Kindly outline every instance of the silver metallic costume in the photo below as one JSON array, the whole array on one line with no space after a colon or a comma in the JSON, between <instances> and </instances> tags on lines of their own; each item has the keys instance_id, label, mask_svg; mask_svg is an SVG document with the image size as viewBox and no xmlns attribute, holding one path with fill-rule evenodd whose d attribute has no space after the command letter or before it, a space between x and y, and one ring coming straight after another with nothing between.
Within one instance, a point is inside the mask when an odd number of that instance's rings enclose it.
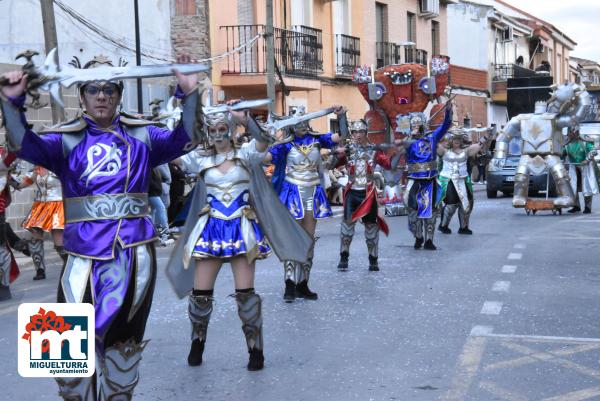
<instances>
[{"instance_id":1,"label":"silver metallic costume","mask_svg":"<svg viewBox=\"0 0 600 401\"><path fill-rule=\"evenodd\" d=\"M62 184L56 175L40 166L36 166L25 178L19 186L20 189L35 183L37 190L34 202L28 216L23 224L24 228L37 231L41 233L64 229L64 218L62 188ZM33 237L29 242L29 248L36 272L34 280L45 279L45 274L46 268L44 250L44 240ZM55 249L65 265L68 256L63 245L55 245Z\"/></svg>"},{"instance_id":2,"label":"silver metallic costume","mask_svg":"<svg viewBox=\"0 0 600 401\"><path fill-rule=\"evenodd\" d=\"M391 169L391 160L382 150L370 143L362 144L354 142L346 146L342 161L346 166L349 176L349 182L344 193L344 216L340 229L340 261L337 269L344 270L348 268L349 251L354 234L356 222L361 219L365 227L365 239L368 251L369 271L378 271L378 247L380 226L388 235L388 228L383 218L378 215L378 207L377 192L374 181L374 172L377 165L387 169ZM349 128L350 132L362 132L367 136L367 124L363 119L350 123Z\"/></svg>"},{"instance_id":3,"label":"silver metallic costume","mask_svg":"<svg viewBox=\"0 0 600 401\"><path fill-rule=\"evenodd\" d=\"M471 179L468 173L467 164L471 148L475 153L480 149L478 144L467 146L470 140L466 131L459 129L452 131L447 137L449 144L449 148L445 150L442 158L443 166L438 178L438 182L442 192L441 198L444 205L442 211L442 218L438 229L445 234L451 233L449 226L451 219L457 211L460 225L459 234L473 234L469 227L469 221L473 206L473 191ZM453 148L453 141L461 141L461 149L457 151Z\"/></svg>"},{"instance_id":4,"label":"silver metallic costume","mask_svg":"<svg viewBox=\"0 0 600 401\"><path fill-rule=\"evenodd\" d=\"M267 151L258 151L257 140L272 143L273 139L252 118L248 116L248 129L255 138L238 148L225 153L217 153L210 145L214 142L231 141L237 122L230 112L218 112L203 115L209 143L204 153L192 152L182 158L183 169L198 174L198 180L191 207L182 236L178 242L167 267L167 274L180 298L188 294L189 302L188 311L192 329L192 342L187 364L194 366L201 365L208 327L213 308L213 290L203 290L193 289L195 265L194 259L218 259L228 261L235 257L244 256L250 265L257 259L267 257L272 249L279 257L306 264L312 240L294 220L277 198L262 169L262 161ZM235 296L249 354L248 370L258 370L263 368L262 303L260 296L252 288L236 289ZM233 163L226 173L221 172L218 167L226 162Z\"/></svg>"},{"instance_id":5,"label":"silver metallic costume","mask_svg":"<svg viewBox=\"0 0 600 401\"><path fill-rule=\"evenodd\" d=\"M534 114L522 114L512 118L503 131L497 138L494 158L491 164L492 169L497 168L503 164L507 154L509 141L514 138L521 138L521 155L515 176L513 207L524 208L527 200L530 173L541 175L547 168L553 177L559 197L554 200L554 205L558 207L568 207L574 204L574 194L570 184L569 176L560 158L562 154L565 141L562 128L574 126L586 118L590 110L591 100L590 96L582 85L570 83L558 86L554 86L551 98L546 102L537 102Z\"/></svg>"}]
</instances>

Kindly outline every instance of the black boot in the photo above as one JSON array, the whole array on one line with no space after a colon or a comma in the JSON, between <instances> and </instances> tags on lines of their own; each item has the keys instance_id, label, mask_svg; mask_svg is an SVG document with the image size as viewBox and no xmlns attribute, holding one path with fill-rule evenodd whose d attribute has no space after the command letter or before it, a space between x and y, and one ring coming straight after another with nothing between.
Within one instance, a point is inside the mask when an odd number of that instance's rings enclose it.
<instances>
[{"instance_id":1,"label":"black boot","mask_svg":"<svg viewBox=\"0 0 600 401\"><path fill-rule=\"evenodd\" d=\"M369 256L369 271L379 271L378 263L378 259L377 257Z\"/></svg>"},{"instance_id":2,"label":"black boot","mask_svg":"<svg viewBox=\"0 0 600 401\"><path fill-rule=\"evenodd\" d=\"M424 244L424 249L429 250L435 250L437 249L435 245L433 244L432 240L427 240Z\"/></svg>"},{"instance_id":3,"label":"black boot","mask_svg":"<svg viewBox=\"0 0 600 401\"><path fill-rule=\"evenodd\" d=\"M438 227L438 230L443 233L446 234L451 234L452 232L450 228L446 226L442 226L441 223Z\"/></svg>"},{"instance_id":4,"label":"black boot","mask_svg":"<svg viewBox=\"0 0 600 401\"><path fill-rule=\"evenodd\" d=\"M296 297L311 300L317 300L318 298L318 294L313 292L309 289L308 284L306 280L304 280L296 285Z\"/></svg>"},{"instance_id":5,"label":"black boot","mask_svg":"<svg viewBox=\"0 0 600 401\"><path fill-rule=\"evenodd\" d=\"M0 301L3 301L8 300L12 298L9 286L0 285Z\"/></svg>"},{"instance_id":6,"label":"black boot","mask_svg":"<svg viewBox=\"0 0 600 401\"><path fill-rule=\"evenodd\" d=\"M423 238L416 238L415 241L414 245L414 249L421 249L422 245L423 247L423 242L424 242Z\"/></svg>"},{"instance_id":7,"label":"black boot","mask_svg":"<svg viewBox=\"0 0 600 401\"><path fill-rule=\"evenodd\" d=\"M574 206L574 207L568 210L567 212L572 214L575 213L580 212L581 210L579 206Z\"/></svg>"},{"instance_id":8,"label":"black boot","mask_svg":"<svg viewBox=\"0 0 600 401\"><path fill-rule=\"evenodd\" d=\"M285 285L284 300L285 302L290 303L294 302L296 298L296 284L291 280L289 279L285 281Z\"/></svg>"},{"instance_id":9,"label":"black boot","mask_svg":"<svg viewBox=\"0 0 600 401\"><path fill-rule=\"evenodd\" d=\"M348 269L349 253L347 252L341 252L340 255L340 260L337 268L339 269L337 270L345 271Z\"/></svg>"},{"instance_id":10,"label":"black boot","mask_svg":"<svg viewBox=\"0 0 600 401\"><path fill-rule=\"evenodd\" d=\"M474 232L467 227L463 228L460 228L458 231L459 234L468 235L472 235L473 233Z\"/></svg>"},{"instance_id":11,"label":"black boot","mask_svg":"<svg viewBox=\"0 0 600 401\"><path fill-rule=\"evenodd\" d=\"M248 351L249 353L249 361L247 367L248 371L256 371L260 370L264 368L264 358L263 351L259 349L253 348Z\"/></svg>"},{"instance_id":12,"label":"black boot","mask_svg":"<svg viewBox=\"0 0 600 401\"><path fill-rule=\"evenodd\" d=\"M591 213L592 199L593 199L592 196L584 196L584 209L583 213L585 214L589 214Z\"/></svg>"},{"instance_id":13,"label":"black boot","mask_svg":"<svg viewBox=\"0 0 600 401\"><path fill-rule=\"evenodd\" d=\"M189 354L188 355L188 366L198 366L202 364L202 360L204 349L205 344L205 340L196 339L192 341L192 342Z\"/></svg>"},{"instance_id":14,"label":"black boot","mask_svg":"<svg viewBox=\"0 0 600 401\"><path fill-rule=\"evenodd\" d=\"M45 271L42 269L38 269L37 271L36 269L36 274L33 279L34 280L41 280L46 279Z\"/></svg>"}]
</instances>

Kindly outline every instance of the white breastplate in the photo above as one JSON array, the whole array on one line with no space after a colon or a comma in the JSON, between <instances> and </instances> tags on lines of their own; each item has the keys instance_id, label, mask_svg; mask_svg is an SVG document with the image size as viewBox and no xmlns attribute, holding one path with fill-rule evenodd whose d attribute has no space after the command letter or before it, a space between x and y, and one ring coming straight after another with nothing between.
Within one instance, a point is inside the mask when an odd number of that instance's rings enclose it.
<instances>
[{"instance_id":1,"label":"white breastplate","mask_svg":"<svg viewBox=\"0 0 600 401\"><path fill-rule=\"evenodd\" d=\"M60 180L53 174L48 172L43 175L37 175L36 184L39 190L36 200L44 202L49 201L62 201L62 189Z\"/></svg>"},{"instance_id":2,"label":"white breastplate","mask_svg":"<svg viewBox=\"0 0 600 401\"><path fill-rule=\"evenodd\" d=\"M468 177L467 165L467 161L468 157L467 152L463 150L457 153L451 150L447 150L443 158L443 167L440 176L452 179L463 178Z\"/></svg>"},{"instance_id":3,"label":"white breastplate","mask_svg":"<svg viewBox=\"0 0 600 401\"><path fill-rule=\"evenodd\" d=\"M287 167L286 180L300 186L313 186L320 183L319 168L319 164L321 156L318 146L293 146L289 152L286 159Z\"/></svg>"},{"instance_id":4,"label":"white breastplate","mask_svg":"<svg viewBox=\"0 0 600 401\"><path fill-rule=\"evenodd\" d=\"M220 172L218 168L212 167L205 171L204 176L204 180L207 191L207 201L211 207L211 216L227 220L240 217L243 210L248 207L250 178L248 171L237 160L235 166L230 168L226 173Z\"/></svg>"}]
</instances>

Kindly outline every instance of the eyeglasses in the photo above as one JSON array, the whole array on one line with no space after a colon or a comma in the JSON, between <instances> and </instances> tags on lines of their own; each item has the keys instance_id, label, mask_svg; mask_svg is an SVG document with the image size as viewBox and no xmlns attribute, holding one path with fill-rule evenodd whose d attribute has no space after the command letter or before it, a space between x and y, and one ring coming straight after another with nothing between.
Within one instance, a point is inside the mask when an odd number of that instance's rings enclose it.
<instances>
[{"instance_id":1,"label":"eyeglasses","mask_svg":"<svg viewBox=\"0 0 600 401\"><path fill-rule=\"evenodd\" d=\"M87 95L94 96L98 96L100 92L104 93L105 96L110 97L114 96L117 92L117 88L116 85L112 84L108 84L108 85L99 86L93 85L86 85L84 88L84 93Z\"/></svg>"}]
</instances>

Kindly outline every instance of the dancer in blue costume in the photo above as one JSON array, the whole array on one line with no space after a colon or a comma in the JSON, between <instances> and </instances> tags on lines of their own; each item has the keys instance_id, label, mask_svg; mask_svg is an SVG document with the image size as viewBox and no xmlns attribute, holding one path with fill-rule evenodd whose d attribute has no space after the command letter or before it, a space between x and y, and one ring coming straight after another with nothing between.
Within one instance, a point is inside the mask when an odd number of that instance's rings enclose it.
<instances>
[{"instance_id":1,"label":"dancer in blue costume","mask_svg":"<svg viewBox=\"0 0 600 401\"><path fill-rule=\"evenodd\" d=\"M400 143L406 148L409 179L406 190L405 202L409 210L408 221L410 230L415 238L414 248L419 249L423 247L429 250L436 250L433 239L438 211L438 186L436 180L438 173L437 156L436 152L438 144L450 127L452 119L452 110L449 102L446 107L444 122L436 130L430 133L426 132L427 119L423 113L415 113L410 117L411 131L410 138Z\"/></svg>"},{"instance_id":2,"label":"dancer in blue costume","mask_svg":"<svg viewBox=\"0 0 600 401\"><path fill-rule=\"evenodd\" d=\"M323 173L320 148L330 149L335 148L341 139L341 135L329 133L323 134L312 132L307 121L295 126L290 130L292 134L284 143L273 146L263 162L275 164L275 171L273 175L273 183L281 201L288 209L291 214L312 237L314 236L317 220L332 217L332 211L322 184ZM284 262L285 280L285 287L284 300L291 303L298 297L313 300L317 299L319 295L309 289L308 284L314 251L314 239L309 259L305 264L289 260ZM342 106L333 106L334 111L337 115L341 126L347 124L345 110ZM295 110L295 116L305 115L305 109L301 107Z\"/></svg>"}]
</instances>

